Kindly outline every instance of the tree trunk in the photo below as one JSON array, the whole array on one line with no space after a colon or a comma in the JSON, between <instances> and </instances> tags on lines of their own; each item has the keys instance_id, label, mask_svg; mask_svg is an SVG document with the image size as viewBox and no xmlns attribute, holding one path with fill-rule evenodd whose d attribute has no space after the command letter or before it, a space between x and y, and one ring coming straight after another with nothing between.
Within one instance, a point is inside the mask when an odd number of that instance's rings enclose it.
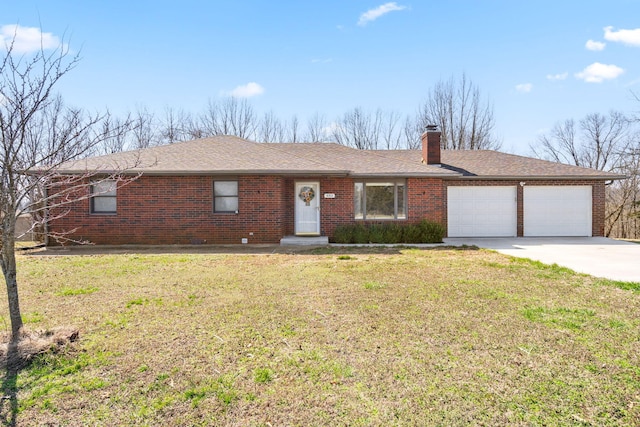
<instances>
[{"instance_id":1,"label":"tree trunk","mask_svg":"<svg viewBox=\"0 0 640 427\"><path fill-rule=\"evenodd\" d=\"M8 303L10 319L11 323L12 341L18 340L23 324L20 310L19 299L17 280L17 270L15 254L15 219L12 227L5 228L5 234L2 235L2 248L1 265L7 288ZM5 221L10 220L6 217Z\"/></svg>"}]
</instances>

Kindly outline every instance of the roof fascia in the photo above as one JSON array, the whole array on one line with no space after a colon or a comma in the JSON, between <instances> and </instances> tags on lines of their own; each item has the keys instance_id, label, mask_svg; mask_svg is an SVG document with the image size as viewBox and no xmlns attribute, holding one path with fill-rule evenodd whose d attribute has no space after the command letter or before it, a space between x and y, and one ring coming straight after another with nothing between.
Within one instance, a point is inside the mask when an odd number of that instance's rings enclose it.
<instances>
[{"instance_id":1,"label":"roof fascia","mask_svg":"<svg viewBox=\"0 0 640 427\"><path fill-rule=\"evenodd\" d=\"M490 175L458 176L449 177L450 179L461 180L539 180L596 180L620 180L628 178L628 176L619 175L615 175L587 176L578 175L572 176L563 175L559 176L551 175L547 176L533 175L529 176L525 175L518 175L508 176L502 175L494 176Z\"/></svg>"}]
</instances>

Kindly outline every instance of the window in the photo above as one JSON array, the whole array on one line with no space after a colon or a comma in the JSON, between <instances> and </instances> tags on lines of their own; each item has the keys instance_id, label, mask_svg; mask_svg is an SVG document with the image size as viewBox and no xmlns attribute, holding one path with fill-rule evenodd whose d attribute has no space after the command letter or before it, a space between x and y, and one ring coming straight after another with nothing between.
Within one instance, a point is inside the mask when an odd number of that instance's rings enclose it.
<instances>
[{"instance_id":1,"label":"window","mask_svg":"<svg viewBox=\"0 0 640 427\"><path fill-rule=\"evenodd\" d=\"M387 182L372 182L356 182L354 195L355 211L355 219L406 219L406 198L405 181Z\"/></svg>"},{"instance_id":2,"label":"window","mask_svg":"<svg viewBox=\"0 0 640 427\"><path fill-rule=\"evenodd\" d=\"M214 181L214 212L219 213L238 213L238 181L220 181Z\"/></svg>"},{"instance_id":3,"label":"window","mask_svg":"<svg viewBox=\"0 0 640 427\"><path fill-rule=\"evenodd\" d=\"M116 213L117 206L116 189L117 188L115 180L105 180L92 184L90 190L92 195L90 201L90 205L91 213L102 214L111 214Z\"/></svg>"}]
</instances>

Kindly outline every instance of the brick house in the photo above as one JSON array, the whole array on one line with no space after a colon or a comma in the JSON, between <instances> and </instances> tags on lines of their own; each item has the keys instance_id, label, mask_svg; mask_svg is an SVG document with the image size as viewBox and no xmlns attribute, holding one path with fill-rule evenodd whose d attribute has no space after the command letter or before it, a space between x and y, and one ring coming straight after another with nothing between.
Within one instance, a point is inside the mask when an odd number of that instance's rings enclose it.
<instances>
[{"instance_id":1,"label":"brick house","mask_svg":"<svg viewBox=\"0 0 640 427\"><path fill-rule=\"evenodd\" d=\"M605 186L608 181L625 178L620 175L487 150L461 151L440 150L440 132L430 131L423 134L423 150L359 150L331 143L258 143L231 136L222 136L85 159L64 165L62 173L69 175L98 171L91 185L82 188L87 194L65 208L65 215L50 215L49 232L67 234L70 239L103 244L277 243L286 236L320 236L330 239L336 225L357 222L418 222L424 218L444 224L449 237L484 236L602 236L604 231ZM97 178L108 176L116 170L140 176L124 185L117 181Z\"/></svg>"}]
</instances>

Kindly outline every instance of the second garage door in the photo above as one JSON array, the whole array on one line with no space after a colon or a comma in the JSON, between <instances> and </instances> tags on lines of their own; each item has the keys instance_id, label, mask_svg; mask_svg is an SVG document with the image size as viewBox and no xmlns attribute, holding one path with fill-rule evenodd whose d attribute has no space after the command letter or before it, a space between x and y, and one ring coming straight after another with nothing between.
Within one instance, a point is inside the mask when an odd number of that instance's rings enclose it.
<instances>
[{"instance_id":1,"label":"second garage door","mask_svg":"<svg viewBox=\"0 0 640 427\"><path fill-rule=\"evenodd\" d=\"M524 186L524 236L592 236L592 186Z\"/></svg>"},{"instance_id":2,"label":"second garage door","mask_svg":"<svg viewBox=\"0 0 640 427\"><path fill-rule=\"evenodd\" d=\"M449 186L447 192L448 237L507 237L516 236L517 230L517 213L516 186L471 186L467 187L455 186Z\"/></svg>"}]
</instances>

